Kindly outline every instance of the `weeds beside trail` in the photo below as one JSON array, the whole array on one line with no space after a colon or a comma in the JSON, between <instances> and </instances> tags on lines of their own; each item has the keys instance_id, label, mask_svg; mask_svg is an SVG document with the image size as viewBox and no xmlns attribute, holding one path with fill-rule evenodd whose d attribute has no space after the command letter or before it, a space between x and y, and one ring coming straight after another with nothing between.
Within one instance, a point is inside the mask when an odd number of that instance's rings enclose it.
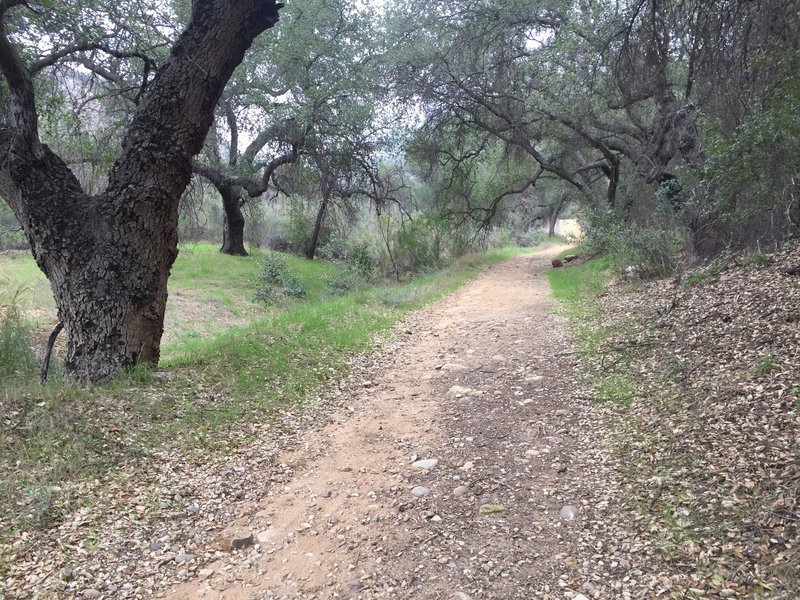
<instances>
[{"instance_id":1,"label":"weeds beside trail","mask_svg":"<svg viewBox=\"0 0 800 600\"><path fill-rule=\"evenodd\" d=\"M88 390L59 383L57 373L44 388L35 384L35 366L0 380L0 436L4 449L0 457L0 541L10 539L19 530L48 526L89 500L76 491L76 484L110 476L118 469L156 458L163 449L179 447L188 455L231 451L243 442L241 435L251 423L269 423L284 410L314 403L326 385L344 377L354 356L369 349L376 335L382 335L406 311L430 303L469 280L485 267L530 249L502 249L461 259L442 271L400 285L385 287L362 285L347 294L327 292L327 282L336 269L330 264L287 257L288 269L307 292L301 299L288 297L280 306L263 306L253 300L262 255L247 259L222 255L208 244L183 248L171 284L171 333L164 349L165 360L156 372L137 368L108 385ZM31 357L24 335L28 327L15 308L2 322L3 353ZM15 282L39 290L25 298L28 305L46 306L38 275L21 260L14 263ZM243 323L212 336L232 321Z\"/></svg>"},{"instance_id":2,"label":"weeds beside trail","mask_svg":"<svg viewBox=\"0 0 800 600\"><path fill-rule=\"evenodd\" d=\"M683 278L632 284L614 282L598 294L610 277L609 262L595 261L550 273L553 294L562 301L581 352L582 375L591 388L596 410L607 423L628 493L618 510L619 518L630 518L632 534L652 549L644 577L652 581L652 590L661 597L797 598L800 592L800 460L796 445L800 435L800 353L796 321L800 312L800 287L790 268L800 262L800 245L762 258L732 257Z\"/></svg>"}]
</instances>

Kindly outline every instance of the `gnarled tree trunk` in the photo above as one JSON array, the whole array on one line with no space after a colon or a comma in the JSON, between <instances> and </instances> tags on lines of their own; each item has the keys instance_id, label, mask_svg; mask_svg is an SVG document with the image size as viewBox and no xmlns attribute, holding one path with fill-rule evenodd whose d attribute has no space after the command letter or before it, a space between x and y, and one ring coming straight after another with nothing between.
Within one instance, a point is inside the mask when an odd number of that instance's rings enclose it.
<instances>
[{"instance_id":1,"label":"gnarled tree trunk","mask_svg":"<svg viewBox=\"0 0 800 600\"><path fill-rule=\"evenodd\" d=\"M110 174L106 192L88 197L63 160L39 141L33 79L4 32L0 31L0 67L10 90L8 119L0 129L0 192L15 213L27 237L38 265L49 278L60 316L67 334L66 372L69 377L83 383L101 382L128 366L158 363L167 293L167 280L177 252L178 201L191 176L191 158L200 151L222 90L254 38L277 22L279 4L269 0L194 0L190 24L142 98L124 140L121 154ZM0 7L2 21L7 4Z\"/></svg>"},{"instance_id":2,"label":"gnarled tree trunk","mask_svg":"<svg viewBox=\"0 0 800 600\"><path fill-rule=\"evenodd\" d=\"M245 221L244 216L241 210L242 205L241 198L241 189L236 186L228 185L224 185L217 189L221 194L223 205L223 242L219 252L226 254L241 256L249 256L244 247L244 235Z\"/></svg>"},{"instance_id":3,"label":"gnarled tree trunk","mask_svg":"<svg viewBox=\"0 0 800 600\"><path fill-rule=\"evenodd\" d=\"M322 201L318 209L310 242L305 254L306 258L313 260L319 243L320 235L322 226L327 210L329 202L329 194L325 193L324 192Z\"/></svg>"}]
</instances>

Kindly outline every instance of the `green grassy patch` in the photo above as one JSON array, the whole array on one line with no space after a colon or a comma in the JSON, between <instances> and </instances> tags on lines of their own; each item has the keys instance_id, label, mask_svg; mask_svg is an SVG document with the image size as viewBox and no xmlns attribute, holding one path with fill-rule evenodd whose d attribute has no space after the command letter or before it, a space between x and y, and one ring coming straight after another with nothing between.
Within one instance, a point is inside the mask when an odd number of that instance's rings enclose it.
<instances>
[{"instance_id":1,"label":"green grassy patch","mask_svg":"<svg viewBox=\"0 0 800 600\"><path fill-rule=\"evenodd\" d=\"M570 265L548 271L548 278L553 296L562 306L562 310L569 320L582 352L594 353L599 352L607 336L597 312L595 300L604 290L612 275L613 261L608 258L598 258L580 264ZM575 247L562 251L561 255L576 253Z\"/></svg>"},{"instance_id":2,"label":"green grassy patch","mask_svg":"<svg viewBox=\"0 0 800 600\"><path fill-rule=\"evenodd\" d=\"M781 367L773 355L767 354L758 358L754 367L754 374L757 376L764 376Z\"/></svg>"},{"instance_id":3,"label":"green grassy patch","mask_svg":"<svg viewBox=\"0 0 800 600\"><path fill-rule=\"evenodd\" d=\"M553 295L558 300L563 302L572 309L587 310L587 302L602 292L609 280L613 261L608 258L598 258L578 265L565 267L548 271L548 277ZM574 253L574 249L567 249L560 254L564 255Z\"/></svg>"},{"instance_id":4,"label":"green grassy patch","mask_svg":"<svg viewBox=\"0 0 800 600\"><path fill-rule=\"evenodd\" d=\"M563 311L568 317L573 333L577 337L579 352L592 357L592 363L599 366L589 374L595 391L595 398L599 401L612 403L624 408L631 405L635 397L636 383L620 366L620 360L624 360L625 352L619 349L609 352L606 346L612 332L604 324L596 302L599 295L603 293L611 277L615 263L612 258L605 257L591 260L581 264L550 270L548 276L553 296L562 304ZM577 249L572 248L562 251L561 255L575 254ZM607 364L610 359L614 364Z\"/></svg>"},{"instance_id":5,"label":"green grassy patch","mask_svg":"<svg viewBox=\"0 0 800 600\"><path fill-rule=\"evenodd\" d=\"M630 377L620 373L616 373L611 375L599 378L596 391L596 396L598 400L610 402L626 407L630 406L634 398L635 385L633 381Z\"/></svg>"},{"instance_id":6,"label":"green grassy patch","mask_svg":"<svg viewBox=\"0 0 800 600\"><path fill-rule=\"evenodd\" d=\"M55 305L48 280L40 270L29 252L11 251L0 256L0 305L13 302L17 309L26 314L37 319L47 313L55 311Z\"/></svg>"}]
</instances>

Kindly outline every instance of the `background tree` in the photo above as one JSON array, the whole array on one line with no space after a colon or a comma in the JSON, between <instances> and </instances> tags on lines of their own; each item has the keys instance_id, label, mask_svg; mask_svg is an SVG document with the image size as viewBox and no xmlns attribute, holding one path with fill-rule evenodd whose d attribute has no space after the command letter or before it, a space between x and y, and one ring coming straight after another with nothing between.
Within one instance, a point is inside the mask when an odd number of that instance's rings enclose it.
<instances>
[{"instance_id":1,"label":"background tree","mask_svg":"<svg viewBox=\"0 0 800 600\"><path fill-rule=\"evenodd\" d=\"M218 111L214 135L209 137L203 154L195 163L195 172L208 180L221 194L225 216L222 253L244 255L244 217L241 210L245 202L259 198L269 189L277 190L275 176L280 168L306 157L306 167L317 169L325 208L341 177L349 177L348 168L361 168L357 161L343 162L341 148L345 146L365 160L372 146L359 149L352 142L366 139L364 132L371 127L376 103L379 41L375 27L377 20L371 10L338 0L313 0L299 5L290 5L281 13L285 24L282 34L259 40L248 58L235 73Z\"/></svg>"},{"instance_id":2,"label":"background tree","mask_svg":"<svg viewBox=\"0 0 800 600\"><path fill-rule=\"evenodd\" d=\"M786 0L764 0L757 2L691 2L660 0L569 2L527 0L453 4L430 0L420 3L394 2L386 25L398 43L393 53L398 94L423 112L428 131L449 135L467 129L483 131L526 154L536 166L529 182L556 176L576 191L590 215L609 210L630 227L653 225L652 215L673 212L689 226L699 252L711 237L731 243L737 222L752 231L753 220L736 204L731 204L729 192L721 199L708 177L709 158L703 140L729 134L768 96L775 106L797 106L791 98L797 71L797 11ZM781 223L790 225L788 200L760 213L761 225L772 227L772 240L787 234ZM788 160L783 189L794 189L795 160ZM736 110L719 110L735 97ZM674 219L656 225L667 229L678 223ZM788 151L792 136L779 135ZM740 218L724 221L733 209ZM488 145L478 151L483 155L490 151Z\"/></svg>"}]
</instances>

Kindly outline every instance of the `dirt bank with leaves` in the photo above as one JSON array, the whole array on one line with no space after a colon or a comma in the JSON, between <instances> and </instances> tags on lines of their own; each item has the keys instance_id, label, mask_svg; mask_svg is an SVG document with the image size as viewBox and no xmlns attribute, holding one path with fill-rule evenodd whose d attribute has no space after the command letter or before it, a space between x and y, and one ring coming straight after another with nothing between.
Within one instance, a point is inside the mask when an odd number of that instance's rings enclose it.
<instances>
[{"instance_id":1,"label":"dirt bank with leaves","mask_svg":"<svg viewBox=\"0 0 800 600\"><path fill-rule=\"evenodd\" d=\"M728 257L690 275L631 288L619 281L602 300L603 321L584 330L584 338L603 340L593 347L585 363L608 392L605 405L597 407L616 430L615 451L625 463L627 503L634 511L634 526L654 541L654 565L663 565L654 589L672 597L799 598L800 594L800 249L797 243L778 253Z\"/></svg>"}]
</instances>

